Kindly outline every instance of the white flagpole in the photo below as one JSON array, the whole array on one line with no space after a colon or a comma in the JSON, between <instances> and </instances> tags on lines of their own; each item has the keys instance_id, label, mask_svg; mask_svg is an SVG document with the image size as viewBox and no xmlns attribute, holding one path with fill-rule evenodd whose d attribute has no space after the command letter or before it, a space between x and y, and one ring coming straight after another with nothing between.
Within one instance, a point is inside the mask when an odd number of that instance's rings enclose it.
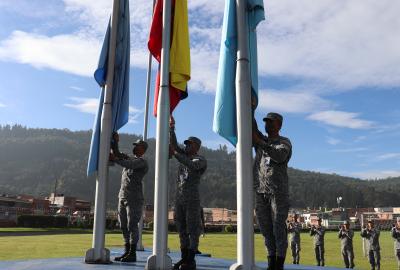
<instances>
[{"instance_id":1,"label":"white flagpole","mask_svg":"<svg viewBox=\"0 0 400 270\"><path fill-rule=\"evenodd\" d=\"M157 109L157 123L156 146L155 174L154 215L154 225L153 254L147 259L146 269L151 270L170 270L172 267L172 259L167 255L168 219L168 191L169 137L169 123L170 111L169 88L169 68L170 46L171 6L171 0L164 0L163 5L163 23L162 40L161 63L160 85Z\"/></svg>"},{"instance_id":2,"label":"white flagpole","mask_svg":"<svg viewBox=\"0 0 400 270\"><path fill-rule=\"evenodd\" d=\"M96 183L95 208L94 217L93 235L92 248L86 252L85 263L110 263L110 251L105 248L105 233L106 211L108 176L108 166L110 143L112 129L111 125L112 111L111 105L112 99L112 91L114 75L115 54L116 46L117 28L118 22L119 0L114 0L111 21L111 30L109 52L107 67L107 73L103 109L101 123L100 145L99 154L98 175Z\"/></svg>"},{"instance_id":3,"label":"white flagpole","mask_svg":"<svg viewBox=\"0 0 400 270\"><path fill-rule=\"evenodd\" d=\"M147 142L148 134L148 124L149 102L150 92L151 78L152 56L150 52L149 51L148 60L147 79L146 83L146 87L145 108L144 119L143 140ZM143 211L142 216L139 222L139 237L137 245L137 250L140 251L144 251L143 238L142 239L143 225L143 221L145 213L145 204L143 207ZM154 14L154 10L155 0L153 0L153 12ZM144 184L143 186L143 193L144 191Z\"/></svg>"},{"instance_id":4,"label":"white flagpole","mask_svg":"<svg viewBox=\"0 0 400 270\"><path fill-rule=\"evenodd\" d=\"M245 13L247 0L236 0L237 25L238 41L236 76L236 80L235 84L236 88L237 126L238 139L236 156L237 158L236 164L237 174L237 200L238 222L237 249L237 263L230 267L231 270L250 270L255 268L254 257L254 235L253 212L253 183L252 160L252 126L251 95L251 84L249 62L248 27L248 20L246 12Z\"/></svg>"}]
</instances>

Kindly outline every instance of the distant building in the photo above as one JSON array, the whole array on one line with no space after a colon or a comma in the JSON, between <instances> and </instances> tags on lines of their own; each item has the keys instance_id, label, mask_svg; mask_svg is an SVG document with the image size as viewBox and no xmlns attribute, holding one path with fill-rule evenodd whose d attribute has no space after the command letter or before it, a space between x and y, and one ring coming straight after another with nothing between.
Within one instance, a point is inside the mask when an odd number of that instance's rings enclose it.
<instances>
[{"instance_id":1,"label":"distant building","mask_svg":"<svg viewBox=\"0 0 400 270\"><path fill-rule=\"evenodd\" d=\"M91 208L91 204L90 202L78 199L76 197L66 196L63 194L57 194L51 193L50 196L45 198L46 201L47 199L50 203L50 207L55 209L57 214L68 214L70 215L77 211L78 211L84 215L90 214Z\"/></svg>"},{"instance_id":2,"label":"distant building","mask_svg":"<svg viewBox=\"0 0 400 270\"><path fill-rule=\"evenodd\" d=\"M400 207L393 207L393 213L396 214L400 214Z\"/></svg>"},{"instance_id":3,"label":"distant building","mask_svg":"<svg viewBox=\"0 0 400 270\"><path fill-rule=\"evenodd\" d=\"M146 223L150 223L148 222L153 221L154 217L154 206L152 205L145 205L144 208L144 217L143 222Z\"/></svg>"},{"instance_id":4,"label":"distant building","mask_svg":"<svg viewBox=\"0 0 400 270\"><path fill-rule=\"evenodd\" d=\"M25 200L17 199L16 197L0 196L0 227L3 226L3 227L8 226L15 226L17 222L17 217L22 214L33 214L32 202L30 202Z\"/></svg>"},{"instance_id":5,"label":"distant building","mask_svg":"<svg viewBox=\"0 0 400 270\"><path fill-rule=\"evenodd\" d=\"M47 200L42 198L35 198L34 196L28 195L18 195L17 198L22 200L30 202L32 205L33 214L38 215L45 215L49 214L50 210L50 201Z\"/></svg>"}]
</instances>

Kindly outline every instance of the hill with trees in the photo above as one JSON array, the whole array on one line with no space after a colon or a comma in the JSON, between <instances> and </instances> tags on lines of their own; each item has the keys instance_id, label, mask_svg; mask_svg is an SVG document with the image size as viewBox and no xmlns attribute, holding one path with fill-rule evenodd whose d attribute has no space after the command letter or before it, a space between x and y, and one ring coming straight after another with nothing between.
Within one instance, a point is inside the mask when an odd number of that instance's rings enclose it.
<instances>
[{"instance_id":1,"label":"hill with trees","mask_svg":"<svg viewBox=\"0 0 400 270\"><path fill-rule=\"evenodd\" d=\"M53 129L38 129L28 128L18 125L10 126L0 126L0 194L29 194L37 196L48 196L56 188L57 192L94 202L95 182L95 177L86 177L86 170L91 135L91 131L76 131ZM400 178L391 178L380 180L364 180L336 175L305 171L289 168L291 207L335 207L337 196L343 197L342 206L350 207L400 206ZM208 168L202 179L200 187L203 207L226 207L232 209L236 209L235 152L228 152L226 146L222 146L217 150L202 148L201 153L207 158ZM145 178L145 196L147 204L153 204L154 184L154 161L155 139L149 139L149 148L146 154L150 167L149 172ZM117 165L110 168L108 207L113 209L117 204L117 196L120 184L121 168ZM121 134L120 148L122 152L131 153L132 147L131 143L140 137L135 135ZM174 159L170 163L169 191L171 204L175 190L176 169L178 165Z\"/></svg>"}]
</instances>

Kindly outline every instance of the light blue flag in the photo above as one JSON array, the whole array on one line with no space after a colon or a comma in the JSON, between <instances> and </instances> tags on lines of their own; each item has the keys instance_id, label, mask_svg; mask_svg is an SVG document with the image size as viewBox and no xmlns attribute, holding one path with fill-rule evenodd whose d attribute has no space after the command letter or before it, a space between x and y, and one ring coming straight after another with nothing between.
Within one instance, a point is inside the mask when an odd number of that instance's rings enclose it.
<instances>
[{"instance_id":1,"label":"light blue flag","mask_svg":"<svg viewBox=\"0 0 400 270\"><path fill-rule=\"evenodd\" d=\"M112 131L116 131L126 124L129 119L129 79L130 57L130 29L129 0L120 0L118 16L117 39L115 57L114 77L112 91ZM104 87L106 83L108 58L110 38L110 21L103 44L99 61L98 66L94 74L94 78L102 88L99 100L99 105L93 128L91 143L88 161L87 173L88 177L98 170L101 118L104 100Z\"/></svg>"},{"instance_id":2,"label":"light blue flag","mask_svg":"<svg viewBox=\"0 0 400 270\"><path fill-rule=\"evenodd\" d=\"M236 71L237 49L237 33L236 10L236 0L226 0L222 30L222 35L220 53L218 76L213 125L213 130L220 135L236 146L237 142L236 111L236 102L235 85ZM249 30L249 55L251 79L252 91L255 97L258 98L258 79L257 56L257 41L256 28L260 21L265 19L264 13L263 0L247 0L247 13Z\"/></svg>"}]
</instances>

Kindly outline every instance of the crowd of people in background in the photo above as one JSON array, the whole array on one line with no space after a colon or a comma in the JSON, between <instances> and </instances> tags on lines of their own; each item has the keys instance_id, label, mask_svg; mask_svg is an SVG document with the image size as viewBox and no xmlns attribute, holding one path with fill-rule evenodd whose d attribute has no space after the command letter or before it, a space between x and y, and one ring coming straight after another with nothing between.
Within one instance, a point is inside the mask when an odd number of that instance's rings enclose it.
<instances>
[{"instance_id":1,"label":"crowd of people in background","mask_svg":"<svg viewBox=\"0 0 400 270\"><path fill-rule=\"evenodd\" d=\"M376 228L373 220L369 220L366 226L362 227L360 235L367 243L366 248L370 265L372 270L380 270L381 264L380 244L379 242L380 232L378 228ZM345 268L353 269L355 267L354 260L353 242L354 232L350 225L350 221L344 221L339 227L338 238L340 239L341 247L341 252ZM300 258L300 235L302 228L298 215L294 214L288 223L287 228L289 236L289 241L293 259L293 264L299 264ZM325 228L322 224L322 218L317 219L318 224L310 227L310 234L314 239L314 249L317 266L325 266L324 252L325 252L324 244ZM398 269L400 270L400 217L398 217L395 224L393 224L391 231L391 235L394 241L394 250L398 263Z\"/></svg>"}]
</instances>

